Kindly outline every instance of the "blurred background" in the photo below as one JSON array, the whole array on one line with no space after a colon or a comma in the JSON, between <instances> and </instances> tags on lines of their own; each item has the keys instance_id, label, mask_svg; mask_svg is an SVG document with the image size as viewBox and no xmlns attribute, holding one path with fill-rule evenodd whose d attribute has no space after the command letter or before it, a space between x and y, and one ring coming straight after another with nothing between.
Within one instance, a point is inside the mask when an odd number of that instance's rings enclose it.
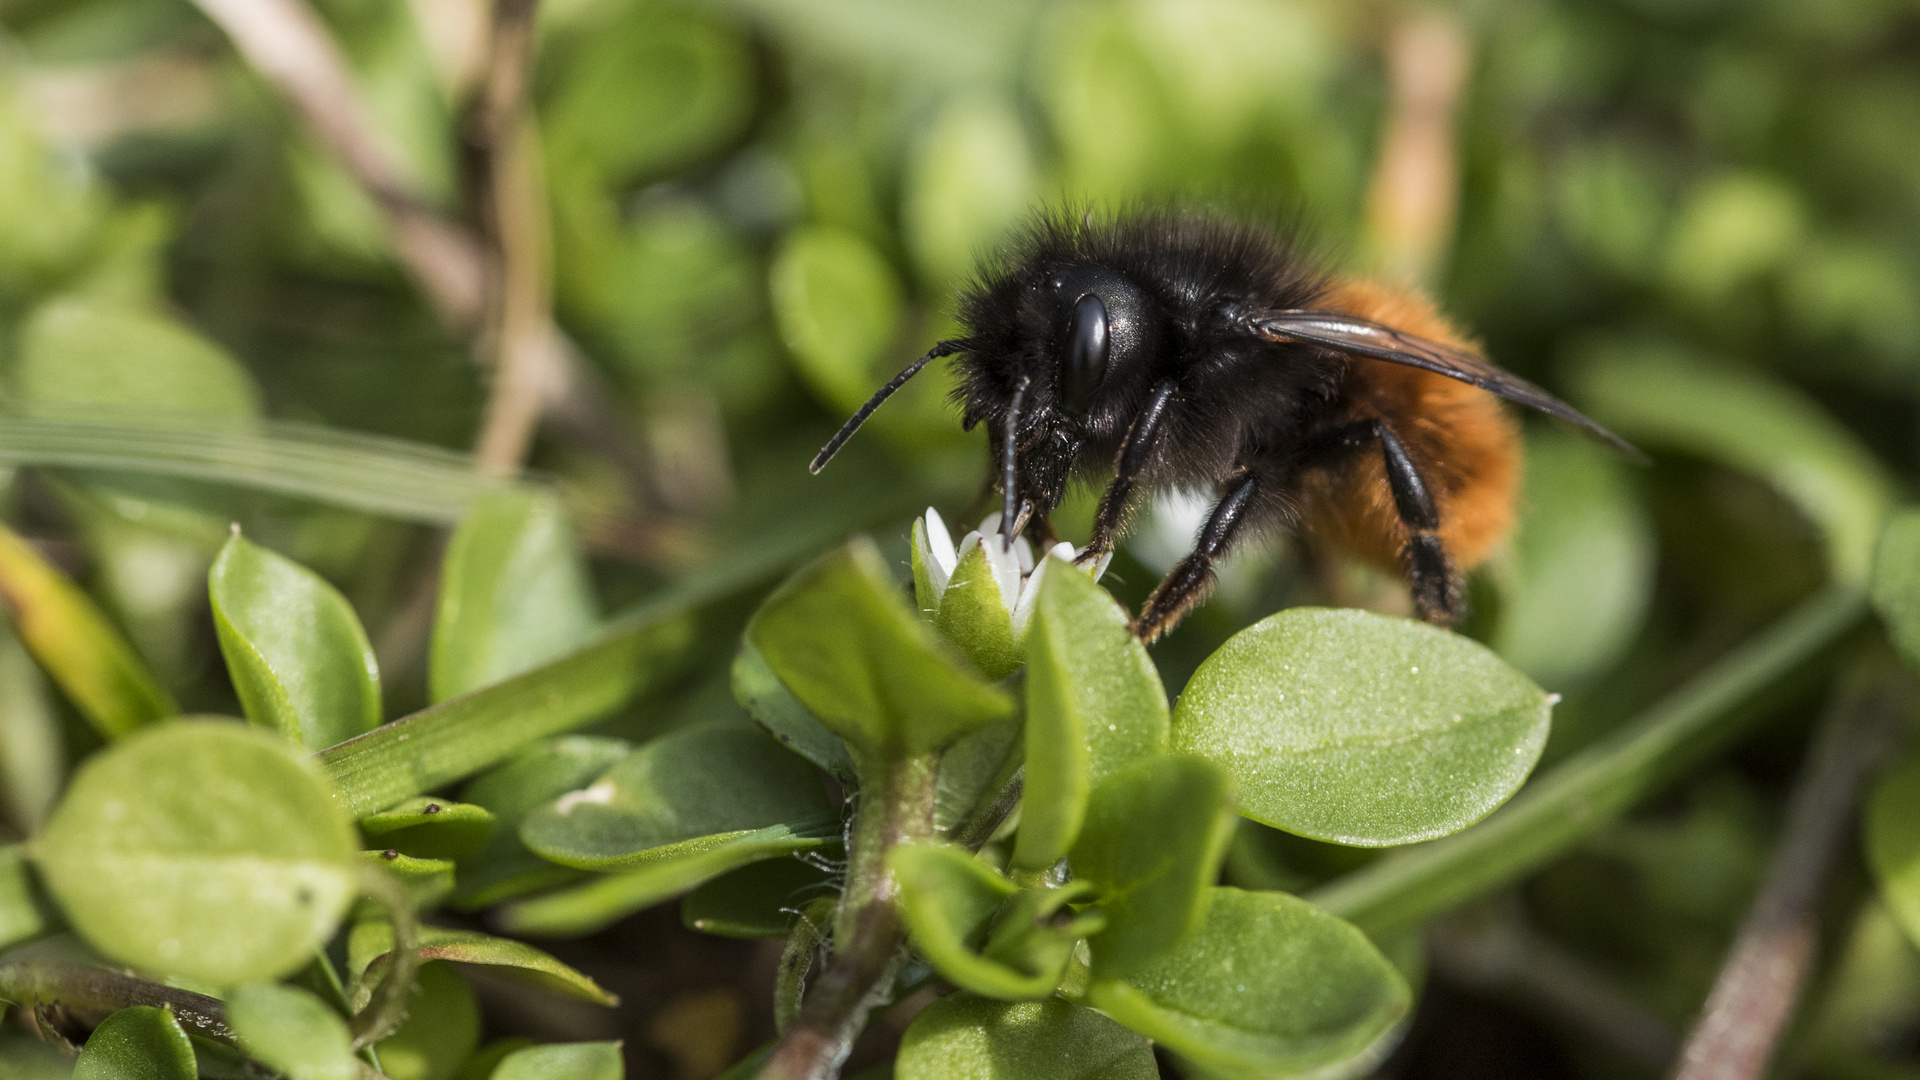
<instances>
[{"instance_id":1,"label":"blurred background","mask_svg":"<svg viewBox=\"0 0 1920 1080\"><path fill-rule=\"evenodd\" d=\"M1564 698L1547 763L1588 744L1835 575L1859 572L1883 509L1915 473L1920 351L1920 7L1908 0L1487 0L1432 6L1299 0L504 0L0 0L0 461L45 467L9 473L7 518L93 590L188 709L237 713L206 614L205 570L232 522L341 586L379 650L392 718L426 703L425 643L450 494L399 465L510 476L524 463L563 497L608 615L677 580L870 530L903 561L907 518L931 504L956 521L977 513L985 443L960 431L942 373L911 383L819 479L804 464L848 412L950 328L954 291L1006 233L1042 205L1109 210L1169 197L1301 227L1329 266L1423 285L1502 362L1649 446L1650 470L1529 417L1529 480L1520 534L1474 581L1472 632ZM1783 695L1754 739L1533 880L1499 908L1551 961L1520 980L1437 957L1421 1016L1388 1076L1648 1076L1697 1008L1769 851L1816 697ZM561 952L628 1000L619 1015L584 1014L478 986L488 1034L628 1038L633 1076L707 1077L766 1035L767 951L690 934L669 905ZM1856 858L1837 887L1828 958L1791 1050L1796 1066L1824 1076L1920 1076L1920 959L1871 900ZM1286 604L1336 601L1405 611L1401 585L1358 567L1316 576L1278 543L1235 560L1216 599L1155 651L1171 690L1232 631ZM676 689L601 726L636 736L732 710L725 665L751 599L708 615L711 659ZM1246 826L1230 860L1236 881L1299 890L1367 858ZM1203 503L1169 496L1141 521L1106 582L1132 604L1183 551ZM51 748L0 736L15 830L29 829L70 761L94 739L69 719ZM11 644L0 710L62 710ZM1525 980L1562 978L1605 999L1584 1012ZM1059 515L1064 536L1084 539L1092 496L1082 492Z\"/></svg>"}]
</instances>

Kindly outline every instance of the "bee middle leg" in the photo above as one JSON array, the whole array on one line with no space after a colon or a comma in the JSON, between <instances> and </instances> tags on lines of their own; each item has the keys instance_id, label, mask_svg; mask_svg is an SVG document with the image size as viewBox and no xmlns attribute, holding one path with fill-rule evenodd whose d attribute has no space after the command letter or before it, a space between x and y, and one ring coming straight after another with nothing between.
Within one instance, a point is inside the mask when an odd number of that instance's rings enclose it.
<instances>
[{"instance_id":1,"label":"bee middle leg","mask_svg":"<svg viewBox=\"0 0 1920 1080\"><path fill-rule=\"evenodd\" d=\"M1192 607L1205 597L1212 584L1214 563L1227 551L1246 520L1260 485L1254 472L1243 472L1230 486L1211 512L1197 539L1194 550L1172 569L1154 590L1131 625L1134 635L1149 644L1172 628Z\"/></svg>"}]
</instances>

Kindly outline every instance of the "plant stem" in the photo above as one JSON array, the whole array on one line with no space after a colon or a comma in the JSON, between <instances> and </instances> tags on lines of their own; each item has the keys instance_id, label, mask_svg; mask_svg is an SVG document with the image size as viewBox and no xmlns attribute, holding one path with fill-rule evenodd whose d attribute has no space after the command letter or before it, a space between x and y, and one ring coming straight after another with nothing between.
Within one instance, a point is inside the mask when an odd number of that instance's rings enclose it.
<instances>
[{"instance_id":1,"label":"plant stem","mask_svg":"<svg viewBox=\"0 0 1920 1080\"><path fill-rule=\"evenodd\" d=\"M1867 610L1864 592L1856 583L1829 586L1648 710L1641 718L1538 779L1487 820L1459 834L1392 853L1307 895L1308 900L1374 934L1418 923L1508 885L1549 862L1745 731L1754 713L1745 706L1807 664L1858 624Z\"/></svg>"},{"instance_id":2,"label":"plant stem","mask_svg":"<svg viewBox=\"0 0 1920 1080\"><path fill-rule=\"evenodd\" d=\"M168 1008L187 1032L231 1045L235 1039L226 1019L223 1003L215 998L142 980L126 973L80 963L35 958L29 955L0 965L0 999L28 1009L56 1004L86 1021L97 1021L125 1007L152 1006Z\"/></svg>"},{"instance_id":3,"label":"plant stem","mask_svg":"<svg viewBox=\"0 0 1920 1080\"><path fill-rule=\"evenodd\" d=\"M1819 929L1817 901L1833 857L1854 811L1859 788L1895 744L1907 703L1889 679L1848 688L1815 735L1813 744L1789 800L1785 829L1754 900L1681 1055L1676 1080L1753 1080L1764 1075L1781 1033L1798 1000L1814 961Z\"/></svg>"},{"instance_id":4,"label":"plant stem","mask_svg":"<svg viewBox=\"0 0 1920 1080\"><path fill-rule=\"evenodd\" d=\"M356 1052L390 1036L404 1019L420 963L419 954L420 925L413 901L397 877L377 867L362 864L360 878L362 891L386 908L392 928L393 939L386 973L366 1007L352 1017L350 1027Z\"/></svg>"},{"instance_id":5,"label":"plant stem","mask_svg":"<svg viewBox=\"0 0 1920 1080\"><path fill-rule=\"evenodd\" d=\"M939 755L927 754L876 761L858 754L855 763L862 777L880 779L864 783L854 814L847 885L835 917L833 956L759 1075L759 1080L825 1080L836 1075L872 1010L884 1000L904 959L906 930L896 905L898 884L887 867L887 856L898 843L934 836L933 816Z\"/></svg>"}]
</instances>

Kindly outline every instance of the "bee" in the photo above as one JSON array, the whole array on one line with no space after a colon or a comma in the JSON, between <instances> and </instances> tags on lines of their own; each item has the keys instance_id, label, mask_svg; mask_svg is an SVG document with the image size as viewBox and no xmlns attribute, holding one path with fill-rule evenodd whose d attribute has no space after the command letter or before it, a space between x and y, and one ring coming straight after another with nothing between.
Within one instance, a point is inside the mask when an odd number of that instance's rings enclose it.
<instances>
[{"instance_id":1,"label":"bee","mask_svg":"<svg viewBox=\"0 0 1920 1080\"><path fill-rule=\"evenodd\" d=\"M1404 573L1419 616L1449 626L1463 615L1461 575L1487 557L1512 528L1520 473L1519 433L1499 398L1569 421L1637 459L1640 451L1541 388L1496 366L1425 298L1412 292L1317 268L1289 233L1195 210L1157 208L1107 219L1041 215L959 297L958 314L965 336L940 342L879 390L820 451L809 467L816 474L884 401L935 358L956 357L964 428L987 423L993 472L1003 501L1001 536L1008 543L1035 514L1043 523L1075 480L1107 479L1082 561L1110 552L1139 494L1158 487L1216 491L1218 497L1189 554L1155 587L1131 626L1148 642L1168 631L1210 590L1215 562L1248 538L1290 529L1327 548Z\"/></svg>"}]
</instances>

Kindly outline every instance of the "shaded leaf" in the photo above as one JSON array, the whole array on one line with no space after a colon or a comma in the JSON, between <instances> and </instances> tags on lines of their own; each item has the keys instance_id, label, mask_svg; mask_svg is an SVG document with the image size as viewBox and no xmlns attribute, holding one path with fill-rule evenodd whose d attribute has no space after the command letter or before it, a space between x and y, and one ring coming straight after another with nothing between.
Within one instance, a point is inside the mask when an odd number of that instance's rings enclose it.
<instances>
[{"instance_id":1,"label":"shaded leaf","mask_svg":"<svg viewBox=\"0 0 1920 1080\"><path fill-rule=\"evenodd\" d=\"M287 1080L358 1080L360 1075L347 1026L336 1011L314 995L294 987L270 983L251 983L237 988L226 999L227 1016L241 1047L249 1056L286 1075Z\"/></svg>"},{"instance_id":2,"label":"shaded leaf","mask_svg":"<svg viewBox=\"0 0 1920 1080\"><path fill-rule=\"evenodd\" d=\"M743 638L731 670L731 685L735 699L764 728L790 750L832 774L845 785L855 781L854 767L843 740L822 726L781 682L749 638Z\"/></svg>"},{"instance_id":3,"label":"shaded leaf","mask_svg":"<svg viewBox=\"0 0 1920 1080\"><path fill-rule=\"evenodd\" d=\"M460 859L480 849L487 841L495 827L494 815L482 806L426 797L417 797L361 819L359 827L370 843L421 858Z\"/></svg>"},{"instance_id":4,"label":"shaded leaf","mask_svg":"<svg viewBox=\"0 0 1920 1080\"><path fill-rule=\"evenodd\" d=\"M1265 824L1311 838L1365 846L1403 844L1456 832L1485 816L1519 789L1544 747L1553 699L1481 645L1427 624L1357 611L1298 608L1284 611L1238 633L1195 672L1175 709L1172 738L1175 749L1207 757L1233 776L1241 813Z\"/></svg>"},{"instance_id":5,"label":"shaded leaf","mask_svg":"<svg viewBox=\"0 0 1920 1080\"><path fill-rule=\"evenodd\" d=\"M50 927L52 914L44 905L28 868L28 852L24 845L14 844L0 847L0 949L39 935Z\"/></svg>"},{"instance_id":6,"label":"shaded leaf","mask_svg":"<svg viewBox=\"0 0 1920 1080\"><path fill-rule=\"evenodd\" d=\"M1227 782L1220 769L1201 759L1176 755L1143 760L1110 776L1095 789L1089 800L1085 825L1068 858L1076 879L1092 883L1107 920L1107 928L1092 941L1094 972L1099 977L1122 975L1152 960L1189 934L1199 918L1202 896L1215 878L1233 832L1233 816L1226 802Z\"/></svg>"},{"instance_id":7,"label":"shaded leaf","mask_svg":"<svg viewBox=\"0 0 1920 1080\"><path fill-rule=\"evenodd\" d=\"M713 846L752 831L833 814L818 774L758 729L710 725L661 736L633 751L587 788L567 794L522 819L521 836L531 850L555 862L584 869L625 870L649 859L651 849L693 843Z\"/></svg>"},{"instance_id":8,"label":"shaded leaf","mask_svg":"<svg viewBox=\"0 0 1920 1080\"><path fill-rule=\"evenodd\" d=\"M1910 758L1878 781L1865 807L1864 840L1868 862L1879 885L1881 896L1903 930L1915 941L1920 941L1920 759Z\"/></svg>"},{"instance_id":9,"label":"shaded leaf","mask_svg":"<svg viewBox=\"0 0 1920 1080\"><path fill-rule=\"evenodd\" d=\"M373 650L355 612L338 590L302 565L244 539L236 528L209 571L209 590L216 633L236 692L251 722L274 730L311 750L323 749L379 726L381 707L379 676Z\"/></svg>"},{"instance_id":10,"label":"shaded leaf","mask_svg":"<svg viewBox=\"0 0 1920 1080\"><path fill-rule=\"evenodd\" d=\"M374 1045L384 1073L393 1080L451 1080L480 1042L480 1014L477 1000L464 979L450 963L430 962L421 965L416 992L410 997L407 1017L392 1035Z\"/></svg>"},{"instance_id":11,"label":"shaded leaf","mask_svg":"<svg viewBox=\"0 0 1920 1080\"><path fill-rule=\"evenodd\" d=\"M457 905L466 908L481 908L520 893L559 884L578 875L578 871L553 865L526 849L519 836L519 825L525 814L596 779L632 749L625 740L579 735L553 739L526 750L505 763L471 781L462 792L463 798L493 813L496 823L483 848L460 863Z\"/></svg>"},{"instance_id":12,"label":"shaded leaf","mask_svg":"<svg viewBox=\"0 0 1920 1080\"><path fill-rule=\"evenodd\" d=\"M191 1042L167 1008L136 1006L115 1011L92 1032L73 1067L73 1080L194 1080L199 1075Z\"/></svg>"},{"instance_id":13,"label":"shaded leaf","mask_svg":"<svg viewBox=\"0 0 1920 1080\"><path fill-rule=\"evenodd\" d=\"M0 619L0 809L19 835L31 835L39 830L54 806L67 768L65 739L43 676L5 619Z\"/></svg>"},{"instance_id":14,"label":"shaded leaf","mask_svg":"<svg viewBox=\"0 0 1920 1080\"><path fill-rule=\"evenodd\" d=\"M172 318L142 310L82 301L64 300L43 305L22 325L18 359L12 375L17 394L30 403L135 408L147 411L148 417L189 427L196 423L194 413L251 418L260 412L259 392L246 370L222 349Z\"/></svg>"},{"instance_id":15,"label":"shaded leaf","mask_svg":"<svg viewBox=\"0 0 1920 1080\"><path fill-rule=\"evenodd\" d=\"M1890 638L1910 668L1920 671L1920 511L1906 510L1891 518L1883 532L1876 554L1871 585L1872 602Z\"/></svg>"},{"instance_id":16,"label":"shaded leaf","mask_svg":"<svg viewBox=\"0 0 1920 1080\"><path fill-rule=\"evenodd\" d=\"M1217 888L1210 889L1201 926L1185 944L1121 981L1096 979L1089 992L1090 1002L1125 1025L1167 1047L1211 1075L1226 1077L1296 1076L1335 1066L1369 1051L1409 1010L1410 991L1396 970L1358 929L1286 894Z\"/></svg>"},{"instance_id":17,"label":"shaded leaf","mask_svg":"<svg viewBox=\"0 0 1920 1080\"><path fill-rule=\"evenodd\" d=\"M1064 566L1051 569L1041 581L1028 638L1026 753L1020 831L1014 854L1015 866L1042 870L1066 855L1080 831L1091 787L1133 762L1166 751L1170 710L1157 671L1143 646L1129 630L1127 613L1085 573L1067 572Z\"/></svg>"},{"instance_id":18,"label":"shaded leaf","mask_svg":"<svg viewBox=\"0 0 1920 1080\"><path fill-rule=\"evenodd\" d=\"M1017 716L980 727L959 739L940 756L936 786L934 817L935 829L944 831L957 827L981 809L983 804L1006 790L1023 763L1023 720Z\"/></svg>"},{"instance_id":19,"label":"shaded leaf","mask_svg":"<svg viewBox=\"0 0 1920 1080\"><path fill-rule=\"evenodd\" d=\"M435 908L454 892L456 866L451 860L410 856L393 849L362 851L362 858L370 865L377 866L398 878L414 905L423 910ZM366 910L378 910L378 906L370 900L363 905Z\"/></svg>"},{"instance_id":20,"label":"shaded leaf","mask_svg":"<svg viewBox=\"0 0 1920 1080\"><path fill-rule=\"evenodd\" d=\"M831 891L832 879L826 872L797 858L763 860L722 875L696 888L681 903L681 918L686 927L710 934L736 938L785 938L790 932L799 910L812 900Z\"/></svg>"},{"instance_id":21,"label":"shaded leaf","mask_svg":"<svg viewBox=\"0 0 1920 1080\"><path fill-rule=\"evenodd\" d=\"M356 836L310 763L280 737L222 720L182 720L145 730L85 762L32 851L50 891L75 929L103 953L136 967L226 985L285 975L305 963L332 931L356 891Z\"/></svg>"},{"instance_id":22,"label":"shaded leaf","mask_svg":"<svg viewBox=\"0 0 1920 1080\"><path fill-rule=\"evenodd\" d=\"M426 925L421 931L419 954L423 960L437 960L485 966L559 994L610 1007L619 1004L619 998L603 989L592 979L541 950L521 942L472 931ZM392 925L381 920L358 923L350 933L348 969L364 996L383 978L392 945Z\"/></svg>"},{"instance_id":23,"label":"shaded leaf","mask_svg":"<svg viewBox=\"0 0 1920 1080\"><path fill-rule=\"evenodd\" d=\"M131 647L83 592L9 529L0 526L0 594L22 642L84 716L98 731L110 738L120 737L151 721L177 712L177 707Z\"/></svg>"},{"instance_id":24,"label":"shaded leaf","mask_svg":"<svg viewBox=\"0 0 1920 1080\"><path fill-rule=\"evenodd\" d=\"M957 1076L974 1080L1153 1080L1160 1075L1148 1041L1093 1010L1057 998L1026 1003L1004 1002L957 993L932 1004L918 1014L904 1035L894 1071L898 1080L945 1080Z\"/></svg>"},{"instance_id":25,"label":"shaded leaf","mask_svg":"<svg viewBox=\"0 0 1920 1080\"><path fill-rule=\"evenodd\" d=\"M624 1070L618 1041L544 1045L516 1051L503 1059L492 1075L492 1080L623 1080Z\"/></svg>"},{"instance_id":26,"label":"shaded leaf","mask_svg":"<svg viewBox=\"0 0 1920 1080\"><path fill-rule=\"evenodd\" d=\"M900 908L917 948L940 973L960 988L991 997L1014 1000L1040 998L1052 993L1065 966L1070 941L1050 966L1024 970L984 954L994 914L1021 889L958 845L939 843L908 843L894 848L887 861L899 884Z\"/></svg>"},{"instance_id":27,"label":"shaded leaf","mask_svg":"<svg viewBox=\"0 0 1920 1080\"><path fill-rule=\"evenodd\" d=\"M783 585L755 615L746 632L779 678L823 725L861 749L877 754L914 754L944 747L974 728L1011 715L1014 706L1005 693L987 683L965 663L952 656L905 601L870 540L857 539L814 562Z\"/></svg>"},{"instance_id":28,"label":"shaded leaf","mask_svg":"<svg viewBox=\"0 0 1920 1080\"><path fill-rule=\"evenodd\" d=\"M562 510L553 499L524 490L505 490L482 495L455 533L444 556L430 661L430 685L434 701L443 701L527 671L581 645L592 636L598 618L580 552Z\"/></svg>"}]
</instances>

